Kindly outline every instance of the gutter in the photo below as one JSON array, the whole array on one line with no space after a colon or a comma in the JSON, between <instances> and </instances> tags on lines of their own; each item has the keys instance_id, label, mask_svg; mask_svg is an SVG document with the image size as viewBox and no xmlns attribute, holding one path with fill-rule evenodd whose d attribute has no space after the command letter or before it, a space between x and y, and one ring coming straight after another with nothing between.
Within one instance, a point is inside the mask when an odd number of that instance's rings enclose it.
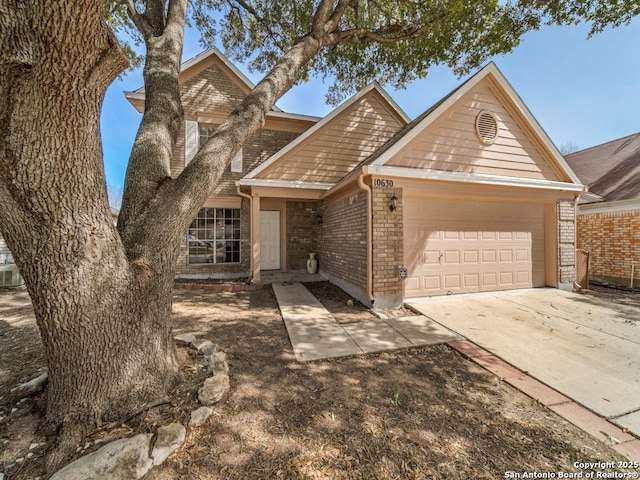
<instances>
[{"instance_id":1,"label":"gutter","mask_svg":"<svg viewBox=\"0 0 640 480\"><path fill-rule=\"evenodd\" d=\"M358 185L367 195L367 297L373 308L374 298L372 294L373 273L372 268L372 195L371 188L363 182L365 174L363 173L358 178Z\"/></svg>"},{"instance_id":2,"label":"gutter","mask_svg":"<svg viewBox=\"0 0 640 480\"><path fill-rule=\"evenodd\" d=\"M249 200L250 219L250 223L252 224L253 206L253 200L252 196L245 193L241 191L241 187L239 183L240 182L236 182L236 188L238 195ZM253 284L254 276L254 269L253 246L253 242L254 238L253 228L251 228L251 246L250 253L251 251L250 260L250 277L249 284Z\"/></svg>"}]
</instances>

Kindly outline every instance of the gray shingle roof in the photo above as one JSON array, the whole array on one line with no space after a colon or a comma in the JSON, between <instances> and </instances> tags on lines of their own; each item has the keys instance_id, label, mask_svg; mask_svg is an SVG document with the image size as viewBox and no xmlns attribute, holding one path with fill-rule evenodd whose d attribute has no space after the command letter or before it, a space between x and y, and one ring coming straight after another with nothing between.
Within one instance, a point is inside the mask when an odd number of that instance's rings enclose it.
<instances>
[{"instance_id":1,"label":"gray shingle roof","mask_svg":"<svg viewBox=\"0 0 640 480\"><path fill-rule=\"evenodd\" d=\"M565 159L583 183L589 186L589 191L601 196L606 201L635 199L640 198L640 132L628 136L570 154L565 156Z\"/></svg>"}]
</instances>

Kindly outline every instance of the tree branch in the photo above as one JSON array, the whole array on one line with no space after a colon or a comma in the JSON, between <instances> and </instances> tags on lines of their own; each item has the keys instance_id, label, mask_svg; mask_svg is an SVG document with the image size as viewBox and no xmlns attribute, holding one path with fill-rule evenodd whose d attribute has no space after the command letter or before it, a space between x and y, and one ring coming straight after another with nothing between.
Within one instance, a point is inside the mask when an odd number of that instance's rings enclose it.
<instances>
[{"instance_id":1,"label":"tree branch","mask_svg":"<svg viewBox=\"0 0 640 480\"><path fill-rule=\"evenodd\" d=\"M151 28L148 24L146 20L137 10L135 6L134 0L126 0L127 12L130 19L134 25L140 32L145 39L151 36Z\"/></svg>"},{"instance_id":2,"label":"tree branch","mask_svg":"<svg viewBox=\"0 0 640 480\"><path fill-rule=\"evenodd\" d=\"M190 162L173 184L167 185L162 199L156 203L164 212L169 211L167 204L176 205L177 214L181 217L180 222L186 227L202 205L211 190L218 182L228 162L250 136L262 127L267 113L277 100L294 84L301 69L324 45L315 38L308 35L299 40L276 64L264 78L216 130L213 135Z\"/></svg>"},{"instance_id":3,"label":"tree branch","mask_svg":"<svg viewBox=\"0 0 640 480\"><path fill-rule=\"evenodd\" d=\"M328 20L330 15L330 12L334 2L334 0L322 0L317 8L313 18L311 32L313 34L322 37L325 33L329 33L325 29Z\"/></svg>"},{"instance_id":4,"label":"tree branch","mask_svg":"<svg viewBox=\"0 0 640 480\"><path fill-rule=\"evenodd\" d=\"M170 0L168 8L162 35L145 38L147 52L144 70L145 90L145 111L133 147L126 175L122 207L118 222L118 228L130 260L139 258L145 254L137 250L143 247L135 232L139 232L144 226L146 211L162 186L171 182L171 159L183 119L183 112L178 79L180 71L183 41L186 18L187 0ZM145 221L157 221L156 217Z\"/></svg>"},{"instance_id":5,"label":"tree branch","mask_svg":"<svg viewBox=\"0 0 640 480\"><path fill-rule=\"evenodd\" d=\"M278 35L274 32L270 25L263 16L259 15L259 13L250 5L246 1L242 0L232 0L250 14L260 25L262 25L265 31L272 40L277 47L284 53L285 49L280 39L278 39ZM228 2L231 6L231 0L228 1Z\"/></svg>"},{"instance_id":6,"label":"tree branch","mask_svg":"<svg viewBox=\"0 0 640 480\"><path fill-rule=\"evenodd\" d=\"M327 21L325 25L325 30L327 33L334 32L337 28L342 17L348 5L352 3L353 0L340 0L331 15Z\"/></svg>"}]
</instances>

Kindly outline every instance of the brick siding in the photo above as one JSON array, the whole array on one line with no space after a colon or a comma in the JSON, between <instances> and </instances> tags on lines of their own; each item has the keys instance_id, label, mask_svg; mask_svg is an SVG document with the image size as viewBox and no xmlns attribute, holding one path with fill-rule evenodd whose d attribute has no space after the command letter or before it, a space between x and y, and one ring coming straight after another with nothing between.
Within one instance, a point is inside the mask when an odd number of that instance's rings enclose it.
<instances>
[{"instance_id":1,"label":"brick siding","mask_svg":"<svg viewBox=\"0 0 640 480\"><path fill-rule=\"evenodd\" d=\"M309 253L317 253L317 240L320 228L317 222L317 202L288 201L286 209L287 221L287 266L288 270L302 270L306 269L307 260L309 257Z\"/></svg>"},{"instance_id":2,"label":"brick siding","mask_svg":"<svg viewBox=\"0 0 640 480\"><path fill-rule=\"evenodd\" d=\"M566 200L557 202L558 234L558 281L562 284L573 284L575 280L575 243L576 239L575 224L575 209L573 201Z\"/></svg>"},{"instance_id":3,"label":"brick siding","mask_svg":"<svg viewBox=\"0 0 640 480\"><path fill-rule=\"evenodd\" d=\"M322 271L341 279L365 291L367 287L367 216L366 193L358 190L341 197L322 201L318 207L318 212L323 216L323 224L320 230L317 244L319 267Z\"/></svg>"},{"instance_id":4,"label":"brick siding","mask_svg":"<svg viewBox=\"0 0 640 480\"><path fill-rule=\"evenodd\" d=\"M640 210L630 210L621 212L580 214L577 218L578 232L577 247L590 252L590 278L628 286L630 284L631 268L632 260L636 265L635 278L640 280Z\"/></svg>"},{"instance_id":5,"label":"brick siding","mask_svg":"<svg viewBox=\"0 0 640 480\"><path fill-rule=\"evenodd\" d=\"M204 113L210 112L225 113L231 112L244 98L244 93L226 74L215 65L213 65L180 86L186 119L195 119L197 112ZM215 202L215 197L237 197L237 192L235 183L297 137L299 133L261 129L248 139L243 148L243 171L235 174L227 167L220 180L208 197L208 202ZM177 272L179 276L195 275L212 277L246 275L250 275L250 214L248 201L243 198L241 216L241 243L240 264L205 264L187 265L186 231L180 250ZM174 178L178 176L184 168L185 156L185 127L183 123L180 130L172 160L171 171Z\"/></svg>"},{"instance_id":6,"label":"brick siding","mask_svg":"<svg viewBox=\"0 0 640 480\"><path fill-rule=\"evenodd\" d=\"M403 284L399 277L398 267L403 265L403 211L402 188L373 188L372 194L373 224L372 252L373 260L373 297L380 296L398 295L403 296ZM393 213L389 209L390 199L394 195L399 199L397 208Z\"/></svg>"}]
</instances>

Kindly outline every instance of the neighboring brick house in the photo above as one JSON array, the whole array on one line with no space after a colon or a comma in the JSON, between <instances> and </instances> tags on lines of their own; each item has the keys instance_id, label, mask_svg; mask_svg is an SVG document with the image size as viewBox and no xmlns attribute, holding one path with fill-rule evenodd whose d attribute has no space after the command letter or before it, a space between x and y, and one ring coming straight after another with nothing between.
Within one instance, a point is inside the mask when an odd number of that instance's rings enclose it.
<instances>
[{"instance_id":1,"label":"neighboring brick house","mask_svg":"<svg viewBox=\"0 0 640 480\"><path fill-rule=\"evenodd\" d=\"M577 247L590 252L590 277L593 281L622 285L628 287L634 284L636 288L640 287L640 132L628 136L570 154L564 157L585 185L588 185L589 192L581 196L577 217Z\"/></svg>"},{"instance_id":2,"label":"neighboring brick house","mask_svg":"<svg viewBox=\"0 0 640 480\"><path fill-rule=\"evenodd\" d=\"M304 269L309 253L317 253L321 273L362 302L380 308L396 307L409 297L546 286L571 288L574 280L575 200L584 187L495 65L491 63L412 123L379 84L371 84L322 119L272 110L264 127L244 146L186 234L177 271L180 276L221 277L246 276L259 284L263 270L287 271ZM184 64L180 80L185 107L185 124L174 155L173 174L177 175L198 149L198 145L251 88L251 84L218 50L212 49ZM144 90L125 94L139 110L143 109Z\"/></svg>"}]
</instances>

